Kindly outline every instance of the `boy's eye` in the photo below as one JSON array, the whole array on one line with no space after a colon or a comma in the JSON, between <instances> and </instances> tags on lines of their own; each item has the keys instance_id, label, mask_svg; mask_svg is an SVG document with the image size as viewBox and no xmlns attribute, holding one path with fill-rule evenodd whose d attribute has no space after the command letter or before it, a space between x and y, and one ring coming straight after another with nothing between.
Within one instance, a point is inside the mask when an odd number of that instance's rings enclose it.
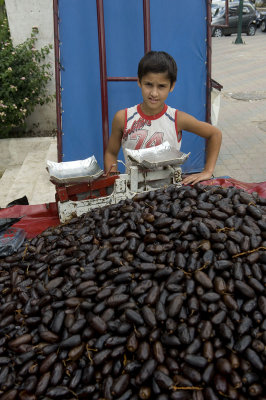
<instances>
[{"instance_id":1,"label":"boy's eye","mask_svg":"<svg viewBox=\"0 0 266 400\"><path fill-rule=\"evenodd\" d=\"M154 85L152 83L148 82L144 84L147 86L151 87ZM158 87L160 88L164 88L167 86L164 84L159 84Z\"/></svg>"}]
</instances>

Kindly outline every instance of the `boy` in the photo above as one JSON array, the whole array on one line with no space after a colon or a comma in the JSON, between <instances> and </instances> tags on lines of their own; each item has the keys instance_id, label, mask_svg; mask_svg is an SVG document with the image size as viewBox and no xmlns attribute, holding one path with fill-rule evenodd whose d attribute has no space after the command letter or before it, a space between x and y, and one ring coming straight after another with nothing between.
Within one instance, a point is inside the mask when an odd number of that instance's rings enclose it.
<instances>
[{"instance_id":1,"label":"boy","mask_svg":"<svg viewBox=\"0 0 266 400\"><path fill-rule=\"evenodd\" d=\"M213 173L221 144L222 135L220 130L208 123L203 122L186 113L167 106L165 103L169 93L174 89L177 76L177 67L174 59L167 53L160 51L150 51L140 60L138 68L138 85L142 90L143 103L130 108L118 111L115 115L112 124L112 129L105 155L105 171L117 171L117 156L121 146L122 145L127 165L129 163L125 154L125 149L139 149L155 146L167 141L175 148L180 149L183 130L192 132L206 139L206 161L205 166L202 172L186 176L181 183L186 184L194 184L203 180L211 179Z\"/></svg>"}]
</instances>

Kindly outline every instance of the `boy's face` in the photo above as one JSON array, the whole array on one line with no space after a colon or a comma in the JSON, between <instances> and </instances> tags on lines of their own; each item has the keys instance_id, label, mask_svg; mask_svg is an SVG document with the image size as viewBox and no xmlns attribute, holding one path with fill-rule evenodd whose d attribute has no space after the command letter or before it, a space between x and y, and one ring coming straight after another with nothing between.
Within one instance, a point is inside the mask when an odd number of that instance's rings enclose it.
<instances>
[{"instance_id":1,"label":"boy's face","mask_svg":"<svg viewBox=\"0 0 266 400\"><path fill-rule=\"evenodd\" d=\"M173 91L175 84L174 82L171 87L171 83L166 73L154 73L150 72L142 77L140 82L138 78L138 86L141 88L142 92L143 101L142 106L142 110L145 114L150 115L154 115L160 113L163 109L166 98L167 99L169 92Z\"/></svg>"}]
</instances>

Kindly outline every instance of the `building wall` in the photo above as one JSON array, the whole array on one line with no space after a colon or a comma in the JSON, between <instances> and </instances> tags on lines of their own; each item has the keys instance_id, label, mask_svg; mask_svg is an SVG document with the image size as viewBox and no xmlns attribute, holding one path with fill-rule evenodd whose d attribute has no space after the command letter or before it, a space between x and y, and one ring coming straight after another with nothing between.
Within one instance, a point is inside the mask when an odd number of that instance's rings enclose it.
<instances>
[{"instance_id":1,"label":"building wall","mask_svg":"<svg viewBox=\"0 0 266 400\"><path fill-rule=\"evenodd\" d=\"M15 46L23 42L30 36L33 26L37 26L39 30L38 39L36 43L36 48L40 49L42 46L52 44L54 48L53 4L53 0L5 0L6 7L12 41ZM36 132L47 132L56 129L56 106L55 101L43 106L37 106L33 113L27 118L27 128ZM52 49L46 60L51 63L51 71L53 74L53 78L48 84L48 92L51 94L55 94L54 51Z\"/></svg>"}]
</instances>

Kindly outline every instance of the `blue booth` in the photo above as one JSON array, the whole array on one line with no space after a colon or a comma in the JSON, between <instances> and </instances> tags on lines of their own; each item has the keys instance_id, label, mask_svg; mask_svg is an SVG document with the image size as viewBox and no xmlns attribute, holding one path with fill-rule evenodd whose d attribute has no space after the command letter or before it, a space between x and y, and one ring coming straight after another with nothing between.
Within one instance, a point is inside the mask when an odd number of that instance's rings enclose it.
<instances>
[{"instance_id":1,"label":"blue booth","mask_svg":"<svg viewBox=\"0 0 266 400\"><path fill-rule=\"evenodd\" d=\"M177 62L178 74L175 89L168 97L167 104L190 114L201 120L209 122L210 84L210 36L208 32L210 0L191 0L187 2L171 0L57 0L60 65L60 108L61 106L59 160L64 161L80 160L94 155L102 168L103 166L103 153L110 133L112 120L116 111L141 102L141 92L136 82L138 62L147 50L163 50L172 55ZM183 172L195 172L203 169L205 158L205 140L188 132L183 132L183 137L181 151L192 153L183 167ZM124 159L121 152L118 159Z\"/></svg>"}]
</instances>

